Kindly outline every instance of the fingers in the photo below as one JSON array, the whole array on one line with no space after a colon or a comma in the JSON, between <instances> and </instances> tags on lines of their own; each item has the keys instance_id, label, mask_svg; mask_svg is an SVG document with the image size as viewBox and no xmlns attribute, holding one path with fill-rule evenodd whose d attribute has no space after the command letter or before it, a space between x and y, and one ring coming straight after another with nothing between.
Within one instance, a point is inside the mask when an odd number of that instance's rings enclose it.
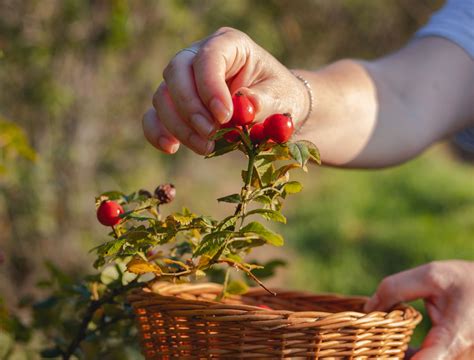
<instances>
[{"instance_id":1,"label":"fingers","mask_svg":"<svg viewBox=\"0 0 474 360\"><path fill-rule=\"evenodd\" d=\"M174 105L182 119L186 122L199 134L206 140L216 129L217 125L209 112L202 103L197 91L194 81L194 77L192 69L192 60L196 54L189 51L180 51L173 59L164 70L163 76L167 85L169 94L173 101Z\"/></svg>"},{"instance_id":2,"label":"fingers","mask_svg":"<svg viewBox=\"0 0 474 360\"><path fill-rule=\"evenodd\" d=\"M162 122L165 128L177 139L182 143L197 153L203 155L212 151L213 147L213 143L203 138L196 132L181 118L177 112L174 104L169 94L168 88L166 84L162 83L158 89L155 97L154 98L154 106L158 117Z\"/></svg>"},{"instance_id":3,"label":"fingers","mask_svg":"<svg viewBox=\"0 0 474 360\"><path fill-rule=\"evenodd\" d=\"M147 140L155 147L167 153L172 154L176 152L179 148L179 141L165 128L163 124L158 118L155 109L149 109L143 117L142 123L144 134Z\"/></svg>"},{"instance_id":4,"label":"fingers","mask_svg":"<svg viewBox=\"0 0 474 360\"><path fill-rule=\"evenodd\" d=\"M420 350L410 359L415 360L442 360L455 359L456 355L453 351L458 352L449 345L451 345L452 335L450 331L444 327L440 326L436 326L431 329L424 341L422 345Z\"/></svg>"},{"instance_id":5,"label":"fingers","mask_svg":"<svg viewBox=\"0 0 474 360\"><path fill-rule=\"evenodd\" d=\"M197 90L202 101L211 112L215 119L221 124L229 121L233 110L231 96L226 80L232 78L244 67L249 54L247 36L236 30L227 28L223 28L217 32L202 44L198 54L195 57L193 61L193 68Z\"/></svg>"},{"instance_id":6,"label":"fingers","mask_svg":"<svg viewBox=\"0 0 474 360\"><path fill-rule=\"evenodd\" d=\"M388 310L398 303L405 301L411 301L416 299L429 297L435 290L431 281L427 281L429 274L429 264L422 266L399 273L385 278L380 284L376 292L370 300L366 304L364 310L368 312L376 310Z\"/></svg>"}]
</instances>

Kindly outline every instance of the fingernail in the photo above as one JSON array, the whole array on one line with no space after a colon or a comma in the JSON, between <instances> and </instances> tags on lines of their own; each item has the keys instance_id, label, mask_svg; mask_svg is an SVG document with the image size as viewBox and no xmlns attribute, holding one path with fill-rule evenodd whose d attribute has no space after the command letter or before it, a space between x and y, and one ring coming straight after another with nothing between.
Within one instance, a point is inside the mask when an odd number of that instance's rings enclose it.
<instances>
[{"instance_id":1,"label":"fingernail","mask_svg":"<svg viewBox=\"0 0 474 360\"><path fill-rule=\"evenodd\" d=\"M167 137L161 136L160 138L159 136L158 142L160 146L164 151L168 151L171 153L175 153L177 152L179 148L179 144L177 143L171 142Z\"/></svg>"},{"instance_id":2,"label":"fingernail","mask_svg":"<svg viewBox=\"0 0 474 360\"><path fill-rule=\"evenodd\" d=\"M230 110L224 106L224 105L219 99L215 98L210 102L210 107L212 112L215 117L220 123L224 123L230 120Z\"/></svg>"},{"instance_id":3,"label":"fingernail","mask_svg":"<svg viewBox=\"0 0 474 360\"><path fill-rule=\"evenodd\" d=\"M190 119L190 121L196 130L201 134L205 136L209 136L214 130L215 128L213 124L206 118L200 114L193 114Z\"/></svg>"},{"instance_id":4,"label":"fingernail","mask_svg":"<svg viewBox=\"0 0 474 360\"><path fill-rule=\"evenodd\" d=\"M209 146L209 142L198 135L194 134L190 136L189 141L193 148L197 150L199 153L203 154L207 154L207 153Z\"/></svg>"}]
</instances>

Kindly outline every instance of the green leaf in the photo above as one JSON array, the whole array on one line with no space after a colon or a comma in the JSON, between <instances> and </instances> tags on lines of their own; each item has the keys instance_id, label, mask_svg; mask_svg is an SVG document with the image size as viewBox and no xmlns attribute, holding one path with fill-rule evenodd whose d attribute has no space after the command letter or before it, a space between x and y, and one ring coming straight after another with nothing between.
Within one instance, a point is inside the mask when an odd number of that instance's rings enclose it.
<instances>
[{"instance_id":1,"label":"green leaf","mask_svg":"<svg viewBox=\"0 0 474 360\"><path fill-rule=\"evenodd\" d=\"M124 193L117 191L109 191L101 194L99 197L106 197L111 200L117 200L121 199L126 198L126 195Z\"/></svg>"},{"instance_id":2,"label":"green leaf","mask_svg":"<svg viewBox=\"0 0 474 360\"><path fill-rule=\"evenodd\" d=\"M233 280L228 283L226 290L225 288L227 294L238 295L245 294L248 290L249 289L248 285L244 282L240 280Z\"/></svg>"},{"instance_id":3,"label":"green leaf","mask_svg":"<svg viewBox=\"0 0 474 360\"><path fill-rule=\"evenodd\" d=\"M271 179L275 182L286 175L289 171L294 169L301 168L301 166L300 164L292 163L293 164L288 164L281 167L276 170L273 174L273 179Z\"/></svg>"},{"instance_id":4,"label":"green leaf","mask_svg":"<svg viewBox=\"0 0 474 360\"><path fill-rule=\"evenodd\" d=\"M220 230L226 230L232 227L232 228L235 227L236 221L237 223L238 216L232 215L225 218L218 224L217 228Z\"/></svg>"},{"instance_id":5,"label":"green leaf","mask_svg":"<svg viewBox=\"0 0 474 360\"><path fill-rule=\"evenodd\" d=\"M230 253L226 255L226 259L229 259L234 262L238 263L242 263L243 261L242 257L236 254Z\"/></svg>"},{"instance_id":6,"label":"green leaf","mask_svg":"<svg viewBox=\"0 0 474 360\"><path fill-rule=\"evenodd\" d=\"M288 146L285 144L279 144L271 146L271 149L264 151L260 152L257 158L258 159L263 158L267 160L268 161L285 160L289 160L291 159Z\"/></svg>"},{"instance_id":7,"label":"green leaf","mask_svg":"<svg viewBox=\"0 0 474 360\"><path fill-rule=\"evenodd\" d=\"M218 202L237 203L239 203L241 202L241 198L240 194L230 194L232 195L225 196L217 199Z\"/></svg>"},{"instance_id":8,"label":"green leaf","mask_svg":"<svg viewBox=\"0 0 474 360\"><path fill-rule=\"evenodd\" d=\"M299 143L304 144L307 148L309 152L310 156L310 158L316 162L317 164L321 165L321 161L320 154L319 150L315 144L309 141L305 140L300 140L296 142Z\"/></svg>"},{"instance_id":9,"label":"green leaf","mask_svg":"<svg viewBox=\"0 0 474 360\"><path fill-rule=\"evenodd\" d=\"M213 152L205 156L205 158L210 158L220 156L227 153L232 151L238 148L239 144L237 143L230 143L223 139L220 140L215 142L215 147Z\"/></svg>"},{"instance_id":10,"label":"green leaf","mask_svg":"<svg viewBox=\"0 0 474 360\"><path fill-rule=\"evenodd\" d=\"M148 238L150 234L149 232L142 230L133 230L127 232L120 237L122 240L122 238L132 242Z\"/></svg>"},{"instance_id":11,"label":"green leaf","mask_svg":"<svg viewBox=\"0 0 474 360\"><path fill-rule=\"evenodd\" d=\"M276 246L282 246L284 242L283 237L280 235L275 233L267 228L261 224L257 222L251 222L242 228L240 232L246 235L250 233L251 234L257 234L260 238L264 240L269 244Z\"/></svg>"},{"instance_id":12,"label":"green leaf","mask_svg":"<svg viewBox=\"0 0 474 360\"><path fill-rule=\"evenodd\" d=\"M303 187L302 184L296 181L291 181L284 184L283 187L284 192L288 194L293 194L301 192Z\"/></svg>"},{"instance_id":13,"label":"green leaf","mask_svg":"<svg viewBox=\"0 0 474 360\"><path fill-rule=\"evenodd\" d=\"M262 215L265 219L269 220L278 221L276 222L286 223L286 219L284 215L277 211L269 209L254 209L256 210L249 211L246 215L258 214Z\"/></svg>"},{"instance_id":14,"label":"green leaf","mask_svg":"<svg viewBox=\"0 0 474 360\"><path fill-rule=\"evenodd\" d=\"M218 253L225 244L226 240L229 238L232 233L231 231L219 231L205 235L193 253L193 257L201 256L205 254L212 258L212 257Z\"/></svg>"},{"instance_id":15,"label":"green leaf","mask_svg":"<svg viewBox=\"0 0 474 360\"><path fill-rule=\"evenodd\" d=\"M262 204L267 205L271 205L272 201L272 200L269 196L265 195L260 195L256 197L253 200Z\"/></svg>"},{"instance_id":16,"label":"green leaf","mask_svg":"<svg viewBox=\"0 0 474 360\"><path fill-rule=\"evenodd\" d=\"M301 142L298 142L294 143L288 143L288 147L290 152L291 157L302 167L304 168L306 164L310 157L310 154L307 145Z\"/></svg>"},{"instance_id":17,"label":"green leaf","mask_svg":"<svg viewBox=\"0 0 474 360\"><path fill-rule=\"evenodd\" d=\"M263 158L262 158L255 160L254 167L254 173L258 175L259 187L264 187L269 185L272 181L272 177L274 170L274 166L272 162L267 159Z\"/></svg>"},{"instance_id":18,"label":"green leaf","mask_svg":"<svg viewBox=\"0 0 474 360\"><path fill-rule=\"evenodd\" d=\"M210 140L218 140L222 138L225 134L235 130L234 128L223 128L218 130L211 136Z\"/></svg>"}]
</instances>

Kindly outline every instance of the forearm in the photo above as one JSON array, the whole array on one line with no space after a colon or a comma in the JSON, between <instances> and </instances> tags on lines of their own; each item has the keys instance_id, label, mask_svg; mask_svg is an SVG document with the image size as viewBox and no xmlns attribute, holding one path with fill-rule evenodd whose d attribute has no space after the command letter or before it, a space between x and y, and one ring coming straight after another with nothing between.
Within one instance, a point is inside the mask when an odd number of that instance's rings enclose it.
<instances>
[{"instance_id":1,"label":"forearm","mask_svg":"<svg viewBox=\"0 0 474 360\"><path fill-rule=\"evenodd\" d=\"M453 133L472 123L474 113L471 100L474 93L474 72L473 61L455 45L441 39L423 39L407 46L398 52L385 58L370 62L343 60L330 65L316 72L297 71L311 83L315 99L312 116L303 127L300 136L314 141L320 148L323 160L327 164L335 166L362 167L382 167L400 163L417 155L432 143Z\"/></svg>"}]
</instances>

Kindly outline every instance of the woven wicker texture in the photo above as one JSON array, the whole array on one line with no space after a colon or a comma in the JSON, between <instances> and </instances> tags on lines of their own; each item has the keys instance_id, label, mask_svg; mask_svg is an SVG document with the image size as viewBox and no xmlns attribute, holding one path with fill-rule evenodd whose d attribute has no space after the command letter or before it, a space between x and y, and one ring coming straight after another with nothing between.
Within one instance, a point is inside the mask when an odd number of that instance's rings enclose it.
<instances>
[{"instance_id":1,"label":"woven wicker texture","mask_svg":"<svg viewBox=\"0 0 474 360\"><path fill-rule=\"evenodd\" d=\"M367 297L343 297L335 295L320 295L291 291L276 291L278 296L272 296L260 288L254 288L243 296L233 296L221 302L214 301L222 288L215 283L174 285L167 283L157 283L148 288L136 290L128 296L135 313L145 359L297 359L402 359L415 326L421 321L421 315L411 307L402 305L388 313L382 312L363 313L362 309ZM262 305L269 306L271 310L258 307Z\"/></svg>"}]
</instances>

